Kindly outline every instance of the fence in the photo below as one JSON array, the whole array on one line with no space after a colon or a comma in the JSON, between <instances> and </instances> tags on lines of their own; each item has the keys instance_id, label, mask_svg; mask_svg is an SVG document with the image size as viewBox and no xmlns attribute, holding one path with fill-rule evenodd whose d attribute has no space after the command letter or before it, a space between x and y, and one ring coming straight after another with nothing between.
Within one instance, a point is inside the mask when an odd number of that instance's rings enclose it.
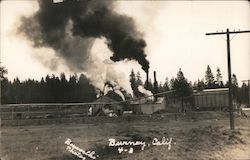
<instances>
[{"instance_id":1,"label":"fence","mask_svg":"<svg viewBox=\"0 0 250 160\"><path fill-rule=\"evenodd\" d=\"M55 118L77 116L79 117L87 115L90 104L80 103L75 103L69 104L71 103L67 104L17 104L1 105L0 110L1 120L5 120L24 119L34 119L51 118Z\"/></svg>"}]
</instances>

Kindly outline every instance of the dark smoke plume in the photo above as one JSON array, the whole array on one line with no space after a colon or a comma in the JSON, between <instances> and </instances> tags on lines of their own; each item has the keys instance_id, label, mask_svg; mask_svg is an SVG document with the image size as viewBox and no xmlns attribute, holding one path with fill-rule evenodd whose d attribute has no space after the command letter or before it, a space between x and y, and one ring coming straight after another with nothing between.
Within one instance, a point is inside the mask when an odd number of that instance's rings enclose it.
<instances>
[{"instance_id":1,"label":"dark smoke plume","mask_svg":"<svg viewBox=\"0 0 250 160\"><path fill-rule=\"evenodd\" d=\"M25 36L33 42L35 47L48 47L52 48L56 51L57 55L65 59L67 64L71 69L78 70L86 69L85 67L88 63L89 53L95 38L105 37L108 48L113 52L113 56L109 58L115 62L126 59L138 61L144 71L147 71L149 67L149 63L146 59L146 56L144 50L146 46L146 42L142 39L142 35L136 29L133 19L124 15L120 15L113 10L113 1L107 0L66 0L61 3L55 3L51 0L39 0L39 9L35 14L30 17L22 17L22 23L19 29L20 32L25 34Z\"/></svg>"}]
</instances>

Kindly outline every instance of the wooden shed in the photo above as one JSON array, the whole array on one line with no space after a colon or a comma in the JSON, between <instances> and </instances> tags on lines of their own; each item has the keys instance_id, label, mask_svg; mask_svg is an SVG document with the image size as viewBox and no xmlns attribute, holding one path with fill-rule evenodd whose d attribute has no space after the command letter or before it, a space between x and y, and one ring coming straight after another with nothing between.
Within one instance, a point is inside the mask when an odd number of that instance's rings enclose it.
<instances>
[{"instance_id":1,"label":"wooden shed","mask_svg":"<svg viewBox=\"0 0 250 160\"><path fill-rule=\"evenodd\" d=\"M196 109L201 110L222 110L228 107L229 101L228 102L228 97L229 89L227 88L219 88L217 89L205 89L201 91L198 91L194 90L194 104Z\"/></svg>"}]
</instances>

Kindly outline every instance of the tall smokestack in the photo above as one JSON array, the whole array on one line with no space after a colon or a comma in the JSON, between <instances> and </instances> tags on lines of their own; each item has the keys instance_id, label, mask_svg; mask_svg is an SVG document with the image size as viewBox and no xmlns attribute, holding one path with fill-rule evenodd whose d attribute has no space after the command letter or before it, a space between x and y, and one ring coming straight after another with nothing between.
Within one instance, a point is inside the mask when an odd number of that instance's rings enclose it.
<instances>
[{"instance_id":1,"label":"tall smokestack","mask_svg":"<svg viewBox=\"0 0 250 160\"><path fill-rule=\"evenodd\" d=\"M148 83L149 79L148 81L149 77L149 70L150 69L146 70L146 89L147 91L149 87Z\"/></svg>"},{"instance_id":2,"label":"tall smokestack","mask_svg":"<svg viewBox=\"0 0 250 160\"><path fill-rule=\"evenodd\" d=\"M158 92L158 83L156 79L156 71L154 71L154 94L157 94ZM157 100L157 96L155 96L155 100Z\"/></svg>"},{"instance_id":3,"label":"tall smokestack","mask_svg":"<svg viewBox=\"0 0 250 160\"><path fill-rule=\"evenodd\" d=\"M156 83L156 71L154 71L154 83Z\"/></svg>"}]
</instances>

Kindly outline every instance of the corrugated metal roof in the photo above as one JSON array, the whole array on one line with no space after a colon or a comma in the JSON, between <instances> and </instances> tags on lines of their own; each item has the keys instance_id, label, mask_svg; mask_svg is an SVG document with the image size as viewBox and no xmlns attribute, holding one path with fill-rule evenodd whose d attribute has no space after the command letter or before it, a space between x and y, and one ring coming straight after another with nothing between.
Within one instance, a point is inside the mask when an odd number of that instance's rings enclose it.
<instances>
[{"instance_id":1,"label":"corrugated metal roof","mask_svg":"<svg viewBox=\"0 0 250 160\"><path fill-rule=\"evenodd\" d=\"M194 91L194 95L210 94L223 93L228 93L229 92L229 88L218 88L214 89L205 89L200 91L194 90L193 93Z\"/></svg>"}]
</instances>

